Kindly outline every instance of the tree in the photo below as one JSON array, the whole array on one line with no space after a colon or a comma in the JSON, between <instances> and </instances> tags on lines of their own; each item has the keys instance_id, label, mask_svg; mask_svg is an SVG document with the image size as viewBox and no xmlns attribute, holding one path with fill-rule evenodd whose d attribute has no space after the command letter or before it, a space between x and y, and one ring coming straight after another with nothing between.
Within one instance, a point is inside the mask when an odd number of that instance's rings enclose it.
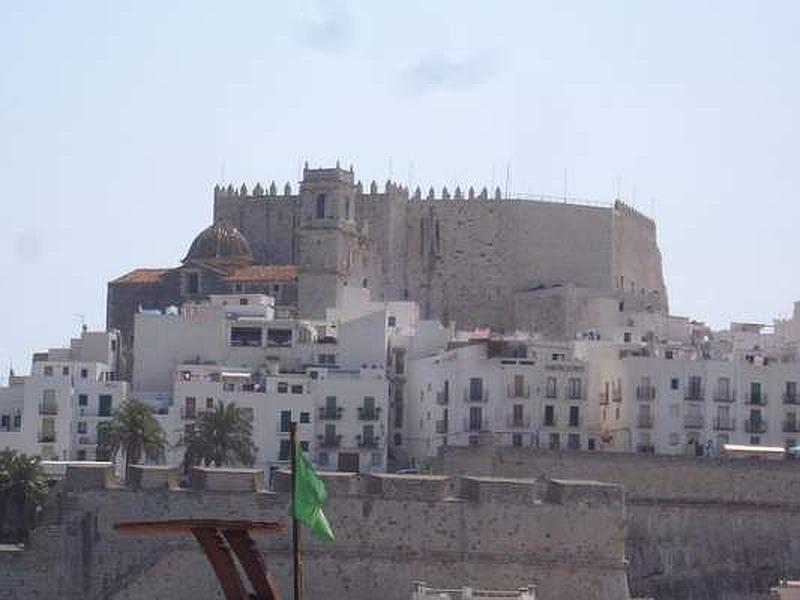
<instances>
[{"instance_id":1,"label":"tree","mask_svg":"<svg viewBox=\"0 0 800 600\"><path fill-rule=\"evenodd\" d=\"M214 409L200 413L194 428L187 431L181 443L185 447L184 468L187 472L191 466L202 464L206 466L220 466L241 464L251 467L255 462L257 449L252 440L252 425L235 403L231 402L226 405L219 401Z\"/></svg>"},{"instance_id":2,"label":"tree","mask_svg":"<svg viewBox=\"0 0 800 600\"><path fill-rule=\"evenodd\" d=\"M35 523L36 512L47 492L46 475L40 463L40 458L19 453L15 450L6 449L0 452L0 525L3 530L9 530L15 541L24 541L28 531Z\"/></svg>"},{"instance_id":3,"label":"tree","mask_svg":"<svg viewBox=\"0 0 800 600\"><path fill-rule=\"evenodd\" d=\"M149 407L141 401L131 399L124 402L113 412L112 419L98 425L98 453L110 458L119 453L123 456L123 475L127 478L128 468L131 464L136 464L141 460L143 455L153 461L162 455L166 445L162 428Z\"/></svg>"}]
</instances>

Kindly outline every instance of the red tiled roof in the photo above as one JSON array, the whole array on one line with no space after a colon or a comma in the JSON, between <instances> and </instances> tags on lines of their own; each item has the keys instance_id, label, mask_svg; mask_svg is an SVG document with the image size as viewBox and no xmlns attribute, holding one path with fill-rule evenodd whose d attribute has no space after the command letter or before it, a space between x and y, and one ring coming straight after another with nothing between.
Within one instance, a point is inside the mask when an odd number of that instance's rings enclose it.
<instances>
[{"instance_id":1,"label":"red tiled roof","mask_svg":"<svg viewBox=\"0 0 800 600\"><path fill-rule=\"evenodd\" d=\"M153 284L158 282L162 276L171 269L138 268L110 282L113 284Z\"/></svg>"},{"instance_id":2,"label":"red tiled roof","mask_svg":"<svg viewBox=\"0 0 800 600\"><path fill-rule=\"evenodd\" d=\"M230 272L226 278L227 282L288 282L295 281L297 277L297 267L294 265L253 265L242 267Z\"/></svg>"}]
</instances>

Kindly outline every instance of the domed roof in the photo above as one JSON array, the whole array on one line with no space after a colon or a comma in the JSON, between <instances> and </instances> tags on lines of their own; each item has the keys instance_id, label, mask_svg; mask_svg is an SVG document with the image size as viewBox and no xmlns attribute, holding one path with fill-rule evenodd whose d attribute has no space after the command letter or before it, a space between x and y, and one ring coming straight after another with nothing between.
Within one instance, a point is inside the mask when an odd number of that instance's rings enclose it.
<instances>
[{"instance_id":1,"label":"domed roof","mask_svg":"<svg viewBox=\"0 0 800 600\"><path fill-rule=\"evenodd\" d=\"M198 234L192 243L188 252L183 262L196 259L202 260L217 259L244 259L252 262L253 256L249 244L244 236L233 226L223 221L218 221Z\"/></svg>"}]
</instances>

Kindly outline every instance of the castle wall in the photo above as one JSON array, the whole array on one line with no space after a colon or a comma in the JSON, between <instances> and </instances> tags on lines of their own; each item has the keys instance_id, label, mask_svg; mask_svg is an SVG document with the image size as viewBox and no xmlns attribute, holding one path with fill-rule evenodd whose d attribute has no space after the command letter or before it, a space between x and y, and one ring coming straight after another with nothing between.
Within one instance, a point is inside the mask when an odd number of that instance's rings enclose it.
<instances>
[{"instance_id":1,"label":"castle wall","mask_svg":"<svg viewBox=\"0 0 800 600\"><path fill-rule=\"evenodd\" d=\"M508 477L562 477L572 479L588 478L622 484L626 490L626 555L630 562L629 577L632 595L653 596L659 600L680 599L765 599L768 586L781 577L797 577L800 573L800 541L794 533L800 525L800 500L798 496L798 464L794 461L767 461L708 459L604 453L553 453L508 447L448 448L437 461L437 472L452 474L464 473Z\"/></svg>"},{"instance_id":2,"label":"castle wall","mask_svg":"<svg viewBox=\"0 0 800 600\"><path fill-rule=\"evenodd\" d=\"M623 498L620 488L601 484L420 477L334 475L328 478L329 499L325 509L336 533L336 541L326 545L303 533L306 597L310 599L334 598L408 600L414 579L422 579L439 587L468 585L499 589L537 584L537 598L628 599L623 560ZM287 521L288 494L195 490L134 490L118 489L89 489L64 495L59 522L34 531L30 547L23 552L0 553L0 599L33 597L130 600L144 598L192 599L222 597L209 565L190 536L128 537L112 532L114 522L204 517ZM289 533L259 537L259 546L285 597L290 591L290 538ZM49 577L35 576L46 569Z\"/></svg>"}]
</instances>

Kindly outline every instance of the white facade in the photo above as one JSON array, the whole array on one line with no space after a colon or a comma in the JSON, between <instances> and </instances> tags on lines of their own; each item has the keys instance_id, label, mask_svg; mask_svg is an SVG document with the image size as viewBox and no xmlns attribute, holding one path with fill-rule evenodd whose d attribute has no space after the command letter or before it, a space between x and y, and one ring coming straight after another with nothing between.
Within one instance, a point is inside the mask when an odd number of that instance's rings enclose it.
<instances>
[{"instance_id":1,"label":"white facade","mask_svg":"<svg viewBox=\"0 0 800 600\"><path fill-rule=\"evenodd\" d=\"M0 425L9 422L9 430L0 426L0 448L7 447L53 460L94 460L97 456L97 424L111 417L111 412L127 398L128 386L126 382L116 380L118 337L116 332L93 332L83 331L80 338L71 340L70 348L54 349L34 355L30 375L22 377L11 376L8 387L0 389Z\"/></svg>"}]
</instances>

